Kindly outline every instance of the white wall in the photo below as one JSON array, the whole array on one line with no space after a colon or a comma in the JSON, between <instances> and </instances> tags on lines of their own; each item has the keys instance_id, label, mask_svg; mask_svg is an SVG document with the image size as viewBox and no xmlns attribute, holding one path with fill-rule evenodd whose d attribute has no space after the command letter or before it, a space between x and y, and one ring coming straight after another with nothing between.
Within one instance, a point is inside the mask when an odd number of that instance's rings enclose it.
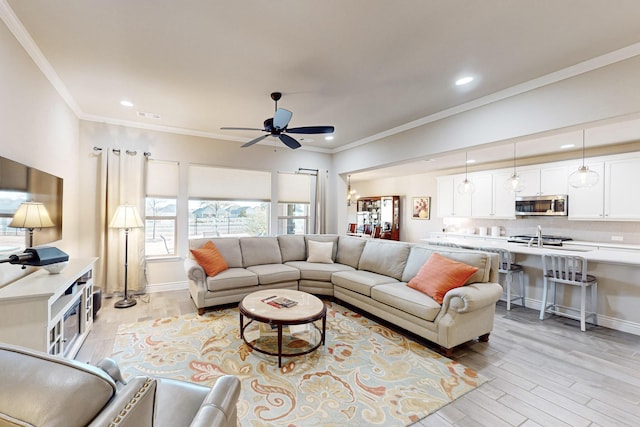
<instances>
[{"instance_id":1,"label":"white wall","mask_svg":"<svg viewBox=\"0 0 640 427\"><path fill-rule=\"evenodd\" d=\"M61 240L52 244L67 252L71 256L85 255L79 251L79 229L77 225L80 220L78 209L79 155L78 119L50 84L3 23L0 26L0 127L0 156L13 160L63 178L63 234ZM0 287L29 271L13 265L0 264Z\"/></svg>"}]
</instances>

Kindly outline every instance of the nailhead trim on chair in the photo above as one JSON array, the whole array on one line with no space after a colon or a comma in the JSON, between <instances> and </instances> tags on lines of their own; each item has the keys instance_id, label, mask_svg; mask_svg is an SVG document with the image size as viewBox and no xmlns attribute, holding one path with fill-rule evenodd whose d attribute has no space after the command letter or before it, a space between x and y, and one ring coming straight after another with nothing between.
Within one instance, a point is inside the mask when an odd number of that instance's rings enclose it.
<instances>
[{"instance_id":1,"label":"nailhead trim on chair","mask_svg":"<svg viewBox=\"0 0 640 427\"><path fill-rule=\"evenodd\" d=\"M117 427L123 420L128 414L135 405L148 391L152 382L155 381L151 378L147 378L145 382L140 389L130 400L124 407L120 413L116 417L109 425L109 427Z\"/></svg>"}]
</instances>

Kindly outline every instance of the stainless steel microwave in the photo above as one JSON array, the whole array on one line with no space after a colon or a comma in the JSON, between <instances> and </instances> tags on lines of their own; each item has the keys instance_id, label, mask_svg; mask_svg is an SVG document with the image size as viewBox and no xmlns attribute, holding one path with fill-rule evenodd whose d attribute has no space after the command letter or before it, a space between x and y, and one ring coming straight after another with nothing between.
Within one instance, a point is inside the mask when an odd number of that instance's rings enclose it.
<instances>
[{"instance_id":1,"label":"stainless steel microwave","mask_svg":"<svg viewBox=\"0 0 640 427\"><path fill-rule=\"evenodd\" d=\"M544 195L540 196L515 197L515 213L519 216L568 216L568 195Z\"/></svg>"}]
</instances>

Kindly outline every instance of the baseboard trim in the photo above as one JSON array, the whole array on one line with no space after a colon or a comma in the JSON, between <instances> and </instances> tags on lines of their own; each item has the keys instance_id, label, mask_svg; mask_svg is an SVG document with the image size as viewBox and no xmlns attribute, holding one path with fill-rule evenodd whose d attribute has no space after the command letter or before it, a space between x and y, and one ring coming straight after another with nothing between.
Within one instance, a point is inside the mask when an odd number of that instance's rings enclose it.
<instances>
[{"instance_id":1,"label":"baseboard trim","mask_svg":"<svg viewBox=\"0 0 640 427\"><path fill-rule=\"evenodd\" d=\"M145 288L146 293L151 293L171 291L182 290L188 290L188 282L184 281L179 282L172 282L164 283L149 285Z\"/></svg>"},{"instance_id":2,"label":"baseboard trim","mask_svg":"<svg viewBox=\"0 0 640 427\"><path fill-rule=\"evenodd\" d=\"M598 325L611 329L636 335L640 335L640 324L633 322L600 314L597 313ZM526 307L539 311L541 307L541 301L539 300L526 299Z\"/></svg>"}]
</instances>

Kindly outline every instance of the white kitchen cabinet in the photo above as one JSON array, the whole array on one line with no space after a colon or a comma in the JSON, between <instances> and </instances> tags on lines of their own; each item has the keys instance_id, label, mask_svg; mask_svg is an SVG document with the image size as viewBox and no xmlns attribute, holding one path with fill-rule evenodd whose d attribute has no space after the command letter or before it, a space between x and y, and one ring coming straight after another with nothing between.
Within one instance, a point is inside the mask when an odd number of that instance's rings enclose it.
<instances>
[{"instance_id":1,"label":"white kitchen cabinet","mask_svg":"<svg viewBox=\"0 0 640 427\"><path fill-rule=\"evenodd\" d=\"M568 218L576 220L600 220L604 219L604 168L605 170L604 162L598 162L594 163L587 163L588 167L599 174L599 179L595 186L586 188L575 188L568 185ZM570 173L579 168L583 162L578 162L570 168Z\"/></svg>"},{"instance_id":2,"label":"white kitchen cabinet","mask_svg":"<svg viewBox=\"0 0 640 427\"><path fill-rule=\"evenodd\" d=\"M470 175L470 180L475 184L475 191L472 195L471 199L472 203L471 208L471 213L473 218L502 218L511 219L515 218L515 211L514 194L505 188L505 183L512 172L498 172L494 173L488 172Z\"/></svg>"},{"instance_id":3,"label":"white kitchen cabinet","mask_svg":"<svg viewBox=\"0 0 640 427\"><path fill-rule=\"evenodd\" d=\"M471 217L471 195L458 193L457 187L465 178L464 174L453 175L437 177L437 215L440 217Z\"/></svg>"},{"instance_id":4,"label":"white kitchen cabinet","mask_svg":"<svg viewBox=\"0 0 640 427\"><path fill-rule=\"evenodd\" d=\"M536 168L519 170L518 172L525 185L522 191L518 193L518 196L532 196L545 195L568 194L568 175L570 173L565 165L541 167Z\"/></svg>"},{"instance_id":5,"label":"white kitchen cabinet","mask_svg":"<svg viewBox=\"0 0 640 427\"><path fill-rule=\"evenodd\" d=\"M493 215L493 183L492 174L488 173L478 173L470 175L469 179L475 185L475 190L471 196L471 213L473 218L491 218Z\"/></svg>"},{"instance_id":6,"label":"white kitchen cabinet","mask_svg":"<svg viewBox=\"0 0 640 427\"><path fill-rule=\"evenodd\" d=\"M492 211L492 218L496 218L515 219L515 194L512 192L505 189L505 183L512 173L512 171L507 172L497 172L492 174L493 188Z\"/></svg>"},{"instance_id":7,"label":"white kitchen cabinet","mask_svg":"<svg viewBox=\"0 0 640 427\"><path fill-rule=\"evenodd\" d=\"M574 188L569 185L569 219L584 220L640 221L640 193L634 190L636 183L640 181L640 158L614 160L603 162L590 162L588 158L585 163L589 168L599 174L599 179L595 186L587 188ZM578 161L570 171L576 170L583 163Z\"/></svg>"},{"instance_id":8,"label":"white kitchen cabinet","mask_svg":"<svg viewBox=\"0 0 640 427\"><path fill-rule=\"evenodd\" d=\"M640 181L640 158L629 159L609 161L605 162L604 188L604 211L605 219L610 220L640 220L640 193L636 187Z\"/></svg>"}]
</instances>

